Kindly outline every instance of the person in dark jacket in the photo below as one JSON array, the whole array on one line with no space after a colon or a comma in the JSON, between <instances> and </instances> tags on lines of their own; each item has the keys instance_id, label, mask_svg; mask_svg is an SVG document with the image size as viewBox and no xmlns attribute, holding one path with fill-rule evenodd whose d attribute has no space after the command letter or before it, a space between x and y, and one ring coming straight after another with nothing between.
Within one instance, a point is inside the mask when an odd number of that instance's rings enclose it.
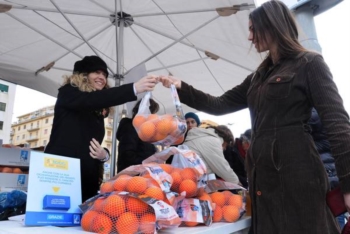
<instances>
[{"instance_id":1,"label":"person in dark jacket","mask_svg":"<svg viewBox=\"0 0 350 234\"><path fill-rule=\"evenodd\" d=\"M332 156L330 144L325 130L322 125L320 118L316 110L313 107L311 117L308 123L311 128L311 134L319 154L324 166L327 173L330 186L331 190L336 188L339 184L339 180L337 176L334 159ZM341 229L343 229L345 222L345 215L343 214L337 217L338 223Z\"/></svg>"},{"instance_id":2,"label":"person in dark jacket","mask_svg":"<svg viewBox=\"0 0 350 234\"><path fill-rule=\"evenodd\" d=\"M156 76L149 75L134 83L126 84L119 87L109 88L107 84L108 71L106 63L100 58L96 56L86 56L82 60L75 62L72 76L66 76L62 87L60 87L55 107L53 124L49 142L44 152L47 153L80 159L81 181L82 199L83 201L97 194L99 187L99 174L100 164L107 160L109 156L106 150L100 146L105 134L104 119L109 114L109 107L126 103L137 99L136 94L153 90L158 80Z\"/></svg>"},{"instance_id":3,"label":"person in dark jacket","mask_svg":"<svg viewBox=\"0 0 350 234\"><path fill-rule=\"evenodd\" d=\"M275 233L291 234L302 233L312 233L333 234L341 232L326 202L326 195L330 188L327 175L312 138L308 132L308 127L307 123L310 118L312 106L316 109L326 130L331 147L340 184L347 209L350 210L350 127L349 116L345 109L329 68L320 54L305 49L298 40L298 28L292 13L283 2L273 0L264 3L249 13L248 27L249 33L248 39L259 53L267 53L266 57L253 73L248 75L243 82L217 97L201 91L175 77L169 76L159 77L164 86L169 88L172 83L176 87L181 102L200 111L215 115L222 115L249 108L252 129L251 144L245 159L252 207L252 226L254 234Z\"/></svg>"},{"instance_id":4,"label":"person in dark jacket","mask_svg":"<svg viewBox=\"0 0 350 234\"><path fill-rule=\"evenodd\" d=\"M223 127L220 128L224 128L226 127L231 133L232 139L225 149L224 150L224 154L226 159L230 165L237 175L243 187L247 188L248 186L247 176L245 168L245 162L244 164L246 152L248 150L250 141L250 130L245 131L245 133L241 135L241 137L234 140L232 132L224 125L218 125Z\"/></svg>"},{"instance_id":5,"label":"person in dark jacket","mask_svg":"<svg viewBox=\"0 0 350 234\"><path fill-rule=\"evenodd\" d=\"M120 121L116 135L116 137L119 142L118 146L118 150L117 171L118 173L128 167L134 165L141 164L143 160L154 154L156 152L156 148L153 144L142 141L139 137L136 130L133 125L132 122L138 111L141 101L140 99L134 107L132 111L132 118L124 118ZM150 103L149 109L151 114L157 113L159 109L159 104L151 98Z\"/></svg>"}]
</instances>

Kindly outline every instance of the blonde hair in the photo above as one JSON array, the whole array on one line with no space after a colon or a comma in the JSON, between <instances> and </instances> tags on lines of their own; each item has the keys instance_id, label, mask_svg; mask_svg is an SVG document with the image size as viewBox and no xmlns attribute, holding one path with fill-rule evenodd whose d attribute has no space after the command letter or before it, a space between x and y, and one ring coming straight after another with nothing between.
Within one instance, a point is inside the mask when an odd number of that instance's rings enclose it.
<instances>
[{"instance_id":1,"label":"blonde hair","mask_svg":"<svg viewBox=\"0 0 350 234\"><path fill-rule=\"evenodd\" d=\"M74 87L77 87L80 91L85 92L91 92L96 91L96 90L91 83L86 73L74 73L71 75L64 75L63 77L64 81L63 82L63 86L67 84L69 84ZM109 112L111 115L113 112L113 108L111 107L107 107L109 108L106 108ZM104 89L109 89L110 87L107 82ZM106 80L107 81L107 77Z\"/></svg>"}]
</instances>

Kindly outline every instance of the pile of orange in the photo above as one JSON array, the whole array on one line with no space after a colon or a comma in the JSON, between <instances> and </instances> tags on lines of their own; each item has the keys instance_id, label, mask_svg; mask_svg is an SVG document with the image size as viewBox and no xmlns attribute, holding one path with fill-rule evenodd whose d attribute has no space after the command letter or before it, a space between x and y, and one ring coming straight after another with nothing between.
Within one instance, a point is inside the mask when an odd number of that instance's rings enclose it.
<instances>
[{"instance_id":1,"label":"pile of orange","mask_svg":"<svg viewBox=\"0 0 350 234\"><path fill-rule=\"evenodd\" d=\"M86 211L82 217L81 224L83 230L93 232L105 234L110 233L128 234L129 233L154 233L156 226L155 227L156 217L153 208L139 199L125 195L120 195L117 193L112 193L107 198L101 197L96 200L90 210Z\"/></svg>"},{"instance_id":2,"label":"pile of orange","mask_svg":"<svg viewBox=\"0 0 350 234\"><path fill-rule=\"evenodd\" d=\"M172 136L173 142L181 141L182 144L183 139L183 135L178 129L178 125L179 121L171 115L167 114L160 116L156 114L151 114L147 116L138 114L134 117L133 121L133 125L138 133L141 140L145 142L152 142L152 143L164 140L166 138L169 136Z\"/></svg>"},{"instance_id":3,"label":"pile of orange","mask_svg":"<svg viewBox=\"0 0 350 234\"><path fill-rule=\"evenodd\" d=\"M20 169L22 168L15 167L11 167L3 166L5 167L0 166L0 173L8 173L23 174L29 174L26 172L24 172Z\"/></svg>"},{"instance_id":4,"label":"pile of orange","mask_svg":"<svg viewBox=\"0 0 350 234\"><path fill-rule=\"evenodd\" d=\"M240 195L234 194L228 191L223 191L225 192L215 192L210 194L211 199L214 204L215 202L215 208L213 216L213 222L218 222L222 221L227 222L234 222L238 220L240 216L240 209L242 208L243 202L243 197Z\"/></svg>"}]
</instances>

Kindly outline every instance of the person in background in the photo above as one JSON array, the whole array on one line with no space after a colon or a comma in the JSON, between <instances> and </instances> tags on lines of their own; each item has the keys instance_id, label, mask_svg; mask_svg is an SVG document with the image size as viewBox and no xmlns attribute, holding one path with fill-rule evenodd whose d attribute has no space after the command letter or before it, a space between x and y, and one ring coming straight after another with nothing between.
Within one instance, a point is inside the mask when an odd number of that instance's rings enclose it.
<instances>
[{"instance_id":1,"label":"person in background","mask_svg":"<svg viewBox=\"0 0 350 234\"><path fill-rule=\"evenodd\" d=\"M218 125L217 128L221 131L225 132L224 145L223 144L224 151L223 151L225 159L226 159L230 166L237 175L242 186L246 188L248 187L247 175L246 173L244 161L244 157L242 157L237 147L236 146L236 142L234 142L234 137L230 129L225 125Z\"/></svg>"},{"instance_id":2,"label":"person in background","mask_svg":"<svg viewBox=\"0 0 350 234\"><path fill-rule=\"evenodd\" d=\"M223 153L223 149L229 144L232 139L228 132L219 127L210 126L207 129L203 128L192 128L188 133L183 144L187 146L191 150L197 153L203 161L206 166L208 174L214 173L215 174L224 180L235 184L239 184L239 180L236 174L232 169L226 160Z\"/></svg>"},{"instance_id":3,"label":"person in background","mask_svg":"<svg viewBox=\"0 0 350 234\"><path fill-rule=\"evenodd\" d=\"M175 145L171 145L177 147L179 145L183 144L187 136L188 132L188 131L192 129L200 126L201 124L200 120L197 114L196 114L192 112L189 112L185 114L185 117L187 128L186 132L184 136L184 141L179 144ZM166 160L166 164L170 164L172 163L173 155L172 155Z\"/></svg>"},{"instance_id":4,"label":"person in background","mask_svg":"<svg viewBox=\"0 0 350 234\"><path fill-rule=\"evenodd\" d=\"M318 112L328 137L346 207L350 212L350 127L349 116L344 107L342 99L339 94L331 73L322 56L315 52L309 51L302 46L298 40L298 28L292 13L282 1L272 0L264 3L250 12L247 28L249 32L248 39L259 53L266 52L267 55L257 69L245 78L243 82L218 97L205 93L172 76L161 76L160 80L166 88L173 84L177 89L181 102L199 111L215 115L222 115L249 108L252 128L251 144L245 159L252 207L252 228L254 234L267 233L281 233L285 234L308 233L336 234L341 232L326 202L326 195L330 188L327 175L312 138L308 132L308 127L307 123L311 115L311 110L313 106Z\"/></svg>"},{"instance_id":5,"label":"person in background","mask_svg":"<svg viewBox=\"0 0 350 234\"><path fill-rule=\"evenodd\" d=\"M49 142L44 152L46 153L70 157L80 159L81 182L82 198L83 201L96 195L99 189L99 185L101 164L109 159L109 153L100 145L105 135L104 118L108 116L111 106L123 104L137 99L137 94L147 91L152 91L158 81L158 77L152 75L148 75L142 78L138 82L123 85L119 87L110 88L107 83L108 72L106 63L99 56L87 56L74 64L73 74L65 77L63 85L59 90L55 107L53 124Z\"/></svg>"},{"instance_id":6,"label":"person in background","mask_svg":"<svg viewBox=\"0 0 350 234\"><path fill-rule=\"evenodd\" d=\"M185 118L187 126L187 130L186 135L187 133L190 129L191 129L195 127L199 127L201 123L199 118L198 115L192 112L189 112L185 114Z\"/></svg>"},{"instance_id":7,"label":"person in background","mask_svg":"<svg viewBox=\"0 0 350 234\"><path fill-rule=\"evenodd\" d=\"M241 134L240 138L236 138L235 140L234 147L235 152L244 160L248 151L251 141L251 129L247 129L243 134Z\"/></svg>"},{"instance_id":8,"label":"person in background","mask_svg":"<svg viewBox=\"0 0 350 234\"><path fill-rule=\"evenodd\" d=\"M123 118L120 122L117 130L116 137L119 142L118 146L118 150L117 171L118 173L128 167L134 165L141 164L143 160L154 154L156 152L156 148L153 144L142 141L139 137L136 130L133 125L132 122L138 111L141 101L140 99L135 105L132 111L132 118ZM159 109L159 104L151 98L150 103L149 109L152 115L153 114L157 113Z\"/></svg>"},{"instance_id":9,"label":"person in background","mask_svg":"<svg viewBox=\"0 0 350 234\"><path fill-rule=\"evenodd\" d=\"M328 140L326 131L323 127L319 116L316 110L313 107L311 117L308 123L311 128L311 134L315 144L317 150L323 163L328 176L328 178L331 190L336 188L339 184L339 180L337 176L334 159L331 152L330 143ZM346 218L344 214L337 217L338 223L341 229L343 229L345 222L345 218Z\"/></svg>"}]
</instances>

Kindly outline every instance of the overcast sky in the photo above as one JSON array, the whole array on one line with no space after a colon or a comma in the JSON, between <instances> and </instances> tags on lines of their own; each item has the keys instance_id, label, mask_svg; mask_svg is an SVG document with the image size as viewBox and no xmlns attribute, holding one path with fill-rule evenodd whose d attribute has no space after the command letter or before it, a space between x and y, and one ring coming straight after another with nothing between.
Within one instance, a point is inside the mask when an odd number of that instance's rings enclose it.
<instances>
[{"instance_id":1,"label":"overcast sky","mask_svg":"<svg viewBox=\"0 0 350 234\"><path fill-rule=\"evenodd\" d=\"M349 74L350 60L350 0L345 0L319 16L315 17L315 22L319 44L321 45L323 55L332 72L340 93L344 100L344 104L347 111L350 112L350 72ZM13 122L16 121L18 116L19 116L46 106L54 105L56 99L50 96L25 88L21 86L17 86L13 117ZM201 119L210 119L219 123L220 124L229 124L235 136L238 136L248 128L250 128L249 111L241 111L231 115L216 117L200 114ZM259 4L266 1L262 0L255 1Z\"/></svg>"}]
</instances>

